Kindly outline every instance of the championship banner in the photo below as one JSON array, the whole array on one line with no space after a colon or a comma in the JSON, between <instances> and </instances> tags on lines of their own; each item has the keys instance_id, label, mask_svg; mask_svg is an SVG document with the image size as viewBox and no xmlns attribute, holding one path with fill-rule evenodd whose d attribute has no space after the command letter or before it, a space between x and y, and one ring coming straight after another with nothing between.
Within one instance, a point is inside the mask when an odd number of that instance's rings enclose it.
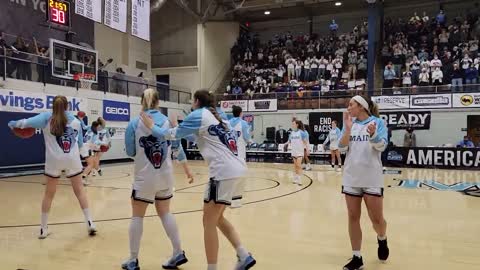
<instances>
[{"instance_id":1,"label":"championship banner","mask_svg":"<svg viewBox=\"0 0 480 270\"><path fill-rule=\"evenodd\" d=\"M456 108L476 108L480 107L480 94L478 93L468 93L462 94L456 93L458 94L453 94L453 107Z\"/></svg>"},{"instance_id":2,"label":"championship banner","mask_svg":"<svg viewBox=\"0 0 480 270\"><path fill-rule=\"evenodd\" d=\"M311 142L315 144L319 144L323 143L326 139L329 133L332 128L332 121L336 120L338 124L337 126L341 131L343 124L343 112L315 112L313 113L309 113L309 125L311 133Z\"/></svg>"},{"instance_id":3,"label":"championship banner","mask_svg":"<svg viewBox=\"0 0 480 270\"><path fill-rule=\"evenodd\" d=\"M20 91L16 90L0 89L0 111L15 112L38 113L44 112L51 111L53 107L53 101L55 97L54 95L50 95L43 93ZM70 97L66 96L69 103L69 111L77 112L81 111L88 112L88 99L84 98L74 97Z\"/></svg>"},{"instance_id":4,"label":"championship banner","mask_svg":"<svg viewBox=\"0 0 480 270\"><path fill-rule=\"evenodd\" d=\"M410 96L406 95L403 95L399 96L373 96L372 99L374 102L378 104L380 109L406 109L410 107Z\"/></svg>"},{"instance_id":5,"label":"championship banner","mask_svg":"<svg viewBox=\"0 0 480 270\"><path fill-rule=\"evenodd\" d=\"M102 2L98 0L76 0L75 3L75 13L80 15L97 22L100 23L102 22L102 13L101 15L102 7Z\"/></svg>"},{"instance_id":6,"label":"championship banner","mask_svg":"<svg viewBox=\"0 0 480 270\"><path fill-rule=\"evenodd\" d=\"M248 101L246 100L228 100L226 101L221 101L221 109L225 112L232 112L232 110L233 106L237 106L241 107L244 112L248 110Z\"/></svg>"},{"instance_id":7,"label":"championship banner","mask_svg":"<svg viewBox=\"0 0 480 270\"><path fill-rule=\"evenodd\" d=\"M450 94L434 94L430 95L412 95L410 98L410 108L414 109L431 108L451 108L452 106L452 95Z\"/></svg>"},{"instance_id":8,"label":"championship banner","mask_svg":"<svg viewBox=\"0 0 480 270\"><path fill-rule=\"evenodd\" d=\"M414 148L402 147L392 147L387 150L387 161L390 166L403 167L435 168L444 169L480 169L480 149L476 148L444 148L418 147Z\"/></svg>"},{"instance_id":9,"label":"championship banner","mask_svg":"<svg viewBox=\"0 0 480 270\"><path fill-rule=\"evenodd\" d=\"M417 130L425 129L426 130L430 129L431 117L431 111L410 111L412 112L404 111L398 112L380 112L380 117L386 121L388 127L394 130L400 130L410 128Z\"/></svg>"},{"instance_id":10,"label":"championship banner","mask_svg":"<svg viewBox=\"0 0 480 270\"><path fill-rule=\"evenodd\" d=\"M107 26L117 30L125 33L127 24L127 0L105 0L105 4L104 23Z\"/></svg>"},{"instance_id":11,"label":"championship banner","mask_svg":"<svg viewBox=\"0 0 480 270\"><path fill-rule=\"evenodd\" d=\"M249 100L248 103L248 111L251 112L262 112L273 111L277 111L277 99L266 99L264 100Z\"/></svg>"},{"instance_id":12,"label":"championship banner","mask_svg":"<svg viewBox=\"0 0 480 270\"><path fill-rule=\"evenodd\" d=\"M132 35L140 38L147 41L150 41L150 0L132 0Z\"/></svg>"}]
</instances>

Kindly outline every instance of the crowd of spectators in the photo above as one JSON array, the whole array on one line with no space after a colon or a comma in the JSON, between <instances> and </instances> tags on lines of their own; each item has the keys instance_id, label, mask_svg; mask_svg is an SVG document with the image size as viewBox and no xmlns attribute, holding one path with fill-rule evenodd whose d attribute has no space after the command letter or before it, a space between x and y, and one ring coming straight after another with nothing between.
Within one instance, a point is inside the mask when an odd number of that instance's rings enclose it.
<instances>
[{"instance_id":1,"label":"crowd of spectators","mask_svg":"<svg viewBox=\"0 0 480 270\"><path fill-rule=\"evenodd\" d=\"M368 47L367 22L365 21L360 25L355 26L351 32L343 34L338 34L339 28L338 24L333 20L329 27L330 35L325 36L302 34L295 35L290 32L277 35L267 42L262 44L258 34L253 34L249 32L242 32L237 42L233 47L231 52L233 67L233 78L227 86L226 94L245 95L251 98L256 93L287 92L294 92L301 97L305 91L309 90L325 92L332 92L336 90L359 89L364 89L367 67L366 55Z\"/></svg>"},{"instance_id":2,"label":"crowd of spectators","mask_svg":"<svg viewBox=\"0 0 480 270\"><path fill-rule=\"evenodd\" d=\"M431 17L424 11L421 17L416 13L408 20L400 18L395 20L388 18L384 22L385 39L381 53L384 66L385 64L383 88L419 86L430 86L451 85L454 91L462 91L464 84L478 84L480 58L478 53L479 45L479 37L477 33L478 13L478 4L464 16L459 16L449 19L442 8L435 16Z\"/></svg>"}]
</instances>

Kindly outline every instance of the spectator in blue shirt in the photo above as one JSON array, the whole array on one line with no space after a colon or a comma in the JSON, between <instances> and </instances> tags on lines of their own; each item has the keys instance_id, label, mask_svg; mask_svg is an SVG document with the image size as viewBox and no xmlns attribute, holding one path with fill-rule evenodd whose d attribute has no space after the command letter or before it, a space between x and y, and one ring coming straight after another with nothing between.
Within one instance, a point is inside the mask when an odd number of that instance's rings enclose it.
<instances>
[{"instance_id":1,"label":"spectator in blue shirt","mask_svg":"<svg viewBox=\"0 0 480 270\"><path fill-rule=\"evenodd\" d=\"M392 64L391 62L385 67L384 74L384 81L383 88L393 88L394 80L396 76L394 69L392 68Z\"/></svg>"},{"instance_id":2,"label":"spectator in blue shirt","mask_svg":"<svg viewBox=\"0 0 480 270\"><path fill-rule=\"evenodd\" d=\"M242 94L242 88L240 86L236 85L233 89L232 93L235 95L239 95Z\"/></svg>"},{"instance_id":3,"label":"spectator in blue shirt","mask_svg":"<svg viewBox=\"0 0 480 270\"><path fill-rule=\"evenodd\" d=\"M457 147L464 148L473 148L475 147L473 142L470 140L468 136L464 136L464 139L457 144Z\"/></svg>"},{"instance_id":4,"label":"spectator in blue shirt","mask_svg":"<svg viewBox=\"0 0 480 270\"><path fill-rule=\"evenodd\" d=\"M330 31L332 35L332 36L336 36L336 34L338 30L339 27L335 20L332 20L332 22L329 27Z\"/></svg>"},{"instance_id":5,"label":"spectator in blue shirt","mask_svg":"<svg viewBox=\"0 0 480 270\"><path fill-rule=\"evenodd\" d=\"M443 26L445 26L446 20L446 16L444 12L444 10L440 10L439 14L436 17L436 19L437 23Z\"/></svg>"}]
</instances>

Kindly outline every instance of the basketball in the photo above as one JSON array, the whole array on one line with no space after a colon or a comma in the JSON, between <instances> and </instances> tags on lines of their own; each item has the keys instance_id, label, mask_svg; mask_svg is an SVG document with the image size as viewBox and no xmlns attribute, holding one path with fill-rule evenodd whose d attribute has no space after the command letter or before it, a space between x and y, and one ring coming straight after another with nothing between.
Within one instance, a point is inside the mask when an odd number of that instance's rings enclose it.
<instances>
[{"instance_id":1,"label":"basketball","mask_svg":"<svg viewBox=\"0 0 480 270\"><path fill-rule=\"evenodd\" d=\"M107 152L108 151L110 147L107 145L101 145L100 147L100 151L103 152Z\"/></svg>"},{"instance_id":2,"label":"basketball","mask_svg":"<svg viewBox=\"0 0 480 270\"><path fill-rule=\"evenodd\" d=\"M12 129L12 131L17 137L24 139L31 138L35 133L36 129L34 128L25 128L23 129L19 128L16 128Z\"/></svg>"},{"instance_id":3,"label":"basketball","mask_svg":"<svg viewBox=\"0 0 480 270\"><path fill-rule=\"evenodd\" d=\"M86 113L82 111L79 111L77 114L78 117L81 118L85 117L86 115Z\"/></svg>"}]
</instances>

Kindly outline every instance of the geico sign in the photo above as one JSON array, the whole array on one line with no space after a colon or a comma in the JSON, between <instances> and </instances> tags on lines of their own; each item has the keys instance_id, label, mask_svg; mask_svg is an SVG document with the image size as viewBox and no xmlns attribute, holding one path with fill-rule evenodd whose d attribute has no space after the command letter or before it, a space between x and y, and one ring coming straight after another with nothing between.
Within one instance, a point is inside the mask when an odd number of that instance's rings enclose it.
<instances>
[{"instance_id":1,"label":"geico sign","mask_svg":"<svg viewBox=\"0 0 480 270\"><path fill-rule=\"evenodd\" d=\"M120 115L129 115L129 109L123 108L107 107L106 108L106 113Z\"/></svg>"}]
</instances>

